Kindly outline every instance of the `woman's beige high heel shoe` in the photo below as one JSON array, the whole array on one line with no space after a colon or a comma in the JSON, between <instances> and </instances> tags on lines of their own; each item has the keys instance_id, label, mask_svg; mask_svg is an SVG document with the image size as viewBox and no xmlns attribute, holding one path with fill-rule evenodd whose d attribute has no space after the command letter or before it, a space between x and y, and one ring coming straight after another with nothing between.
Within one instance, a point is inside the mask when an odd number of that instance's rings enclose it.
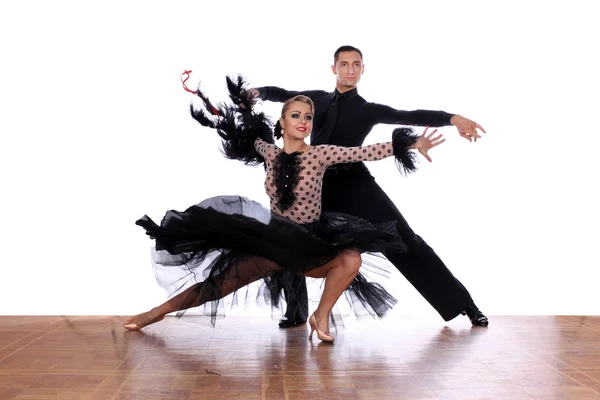
<instances>
[{"instance_id":1,"label":"woman's beige high heel shoe","mask_svg":"<svg viewBox=\"0 0 600 400\"><path fill-rule=\"evenodd\" d=\"M308 339L312 340L313 333L316 329L318 339L319 339L324 342L329 343L333 343L335 339L334 337L326 333L319 329L315 315L314 316L314 313L310 316L309 320L309 324L311 328Z\"/></svg>"}]
</instances>

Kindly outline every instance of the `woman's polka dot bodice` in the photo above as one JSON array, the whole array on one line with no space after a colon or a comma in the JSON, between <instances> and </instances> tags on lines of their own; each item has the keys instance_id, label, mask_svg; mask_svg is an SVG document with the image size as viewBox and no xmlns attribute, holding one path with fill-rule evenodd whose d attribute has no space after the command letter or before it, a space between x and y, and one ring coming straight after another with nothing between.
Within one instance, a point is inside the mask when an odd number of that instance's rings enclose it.
<instances>
[{"instance_id":1,"label":"woman's polka dot bodice","mask_svg":"<svg viewBox=\"0 0 600 400\"><path fill-rule=\"evenodd\" d=\"M276 206L279 200L277 191L274 165L277 161L277 155L283 150L272 144L267 143L258 138L255 142L256 151L266 160L267 172L265 183L265 188L269 197L272 212L285 217L297 223L308 223L318 220L321 214L321 205L322 201L321 192L324 172L330 166L338 164L380 160L394 155L392 142L374 144L366 146L352 147L345 147L330 145L322 145L314 146L309 150L296 155L301 159L299 164L300 170L296 185L294 189L295 199L292 205L283 211Z\"/></svg>"}]
</instances>

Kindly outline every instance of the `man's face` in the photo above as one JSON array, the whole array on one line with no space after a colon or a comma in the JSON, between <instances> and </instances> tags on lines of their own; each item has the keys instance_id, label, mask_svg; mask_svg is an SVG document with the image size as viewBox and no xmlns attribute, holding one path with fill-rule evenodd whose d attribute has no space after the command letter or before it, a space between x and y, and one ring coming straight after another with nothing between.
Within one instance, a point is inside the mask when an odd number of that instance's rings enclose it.
<instances>
[{"instance_id":1,"label":"man's face","mask_svg":"<svg viewBox=\"0 0 600 400\"><path fill-rule=\"evenodd\" d=\"M360 54L354 51L340 52L336 63L332 67L332 71L337 77L338 84L344 87L351 88L356 87L364 71L364 66Z\"/></svg>"}]
</instances>

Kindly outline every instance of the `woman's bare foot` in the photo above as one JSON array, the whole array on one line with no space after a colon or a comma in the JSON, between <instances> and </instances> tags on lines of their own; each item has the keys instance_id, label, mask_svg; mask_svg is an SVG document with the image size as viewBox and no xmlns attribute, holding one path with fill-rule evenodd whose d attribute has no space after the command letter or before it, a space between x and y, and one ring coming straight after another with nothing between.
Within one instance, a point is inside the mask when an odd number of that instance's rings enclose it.
<instances>
[{"instance_id":1,"label":"woman's bare foot","mask_svg":"<svg viewBox=\"0 0 600 400\"><path fill-rule=\"evenodd\" d=\"M165 318L165 314L158 314L153 310L131 317L127 320L123 326L126 330L136 331L140 330L144 327L160 321Z\"/></svg>"}]
</instances>

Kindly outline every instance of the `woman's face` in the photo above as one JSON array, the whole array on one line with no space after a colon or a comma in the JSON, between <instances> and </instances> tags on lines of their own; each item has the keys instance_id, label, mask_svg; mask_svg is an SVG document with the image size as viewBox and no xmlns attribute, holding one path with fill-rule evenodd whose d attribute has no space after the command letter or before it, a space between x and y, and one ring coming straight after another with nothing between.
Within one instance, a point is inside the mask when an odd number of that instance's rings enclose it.
<instances>
[{"instance_id":1,"label":"woman's face","mask_svg":"<svg viewBox=\"0 0 600 400\"><path fill-rule=\"evenodd\" d=\"M293 101L289 106L280 121L281 126L284 131L284 135L302 140L309 136L312 130L313 118L313 114L310 105L299 101Z\"/></svg>"}]
</instances>

